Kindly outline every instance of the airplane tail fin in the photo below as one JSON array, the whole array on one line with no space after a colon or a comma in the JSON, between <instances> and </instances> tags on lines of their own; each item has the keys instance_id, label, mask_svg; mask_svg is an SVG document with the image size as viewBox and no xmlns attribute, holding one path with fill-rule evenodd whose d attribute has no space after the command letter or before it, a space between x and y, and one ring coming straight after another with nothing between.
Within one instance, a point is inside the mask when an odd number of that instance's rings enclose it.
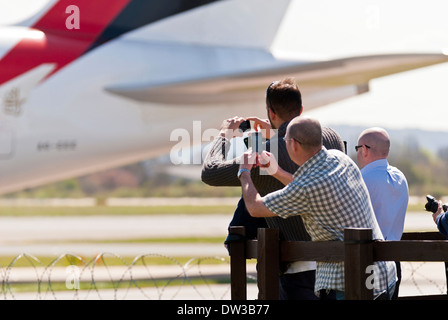
<instances>
[{"instance_id":1,"label":"airplane tail fin","mask_svg":"<svg viewBox=\"0 0 448 320\"><path fill-rule=\"evenodd\" d=\"M34 36L21 38L17 43L0 61L0 67L3 71L0 75L0 85L43 64L55 64L54 73L86 53L96 42L98 38L107 27L125 7L132 0L78 0L74 2L70 0L60 0L49 3L33 17L29 18L28 23L33 22L28 27L42 32L37 32L39 37Z\"/></svg>"},{"instance_id":2,"label":"airplane tail fin","mask_svg":"<svg viewBox=\"0 0 448 320\"><path fill-rule=\"evenodd\" d=\"M119 0L76 0L49 0L36 14L14 25L30 27L43 31L71 37L97 38L93 48L131 31L154 24L154 28L150 27L150 37L159 31L161 26L164 30L158 35L160 39L164 39L173 27L182 26L174 31L179 33L176 40L185 41L192 38L199 29L201 34L206 29L208 38L216 38L217 34L231 32L235 39L241 38L243 32L250 31L250 37L246 37L245 42L253 42L272 37L275 33L288 4L292 0L279 0L275 2L263 0ZM76 14L80 17L77 25ZM172 39L171 34L168 39Z\"/></svg>"},{"instance_id":3,"label":"airplane tail fin","mask_svg":"<svg viewBox=\"0 0 448 320\"><path fill-rule=\"evenodd\" d=\"M33 17L26 22L31 27L42 31L46 33L56 34L60 36L66 36L72 38L81 38L92 41L98 37L129 3L132 0L116 0L112 1L104 0L79 0L75 1L69 0L60 0L51 2Z\"/></svg>"},{"instance_id":4,"label":"airplane tail fin","mask_svg":"<svg viewBox=\"0 0 448 320\"><path fill-rule=\"evenodd\" d=\"M221 1L173 16L136 31L131 37L152 41L183 43L222 47L233 47L267 49L271 47L280 28L292 0L236 0L231 1Z\"/></svg>"}]
</instances>

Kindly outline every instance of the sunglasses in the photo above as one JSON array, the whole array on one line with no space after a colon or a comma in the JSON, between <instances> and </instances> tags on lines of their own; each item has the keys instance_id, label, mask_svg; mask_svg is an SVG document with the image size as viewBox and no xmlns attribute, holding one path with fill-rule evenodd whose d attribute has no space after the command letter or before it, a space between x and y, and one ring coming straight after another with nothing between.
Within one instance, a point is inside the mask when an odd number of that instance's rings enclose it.
<instances>
[{"instance_id":1,"label":"sunglasses","mask_svg":"<svg viewBox=\"0 0 448 320\"><path fill-rule=\"evenodd\" d=\"M293 140L300 144L304 144L302 142L294 138L290 138L288 139L285 137L287 136L283 137L283 139L285 142Z\"/></svg>"},{"instance_id":2,"label":"sunglasses","mask_svg":"<svg viewBox=\"0 0 448 320\"><path fill-rule=\"evenodd\" d=\"M357 153L359 149L364 146L369 149L372 148L370 146L363 144L365 145L361 145L355 146L355 150Z\"/></svg>"}]
</instances>

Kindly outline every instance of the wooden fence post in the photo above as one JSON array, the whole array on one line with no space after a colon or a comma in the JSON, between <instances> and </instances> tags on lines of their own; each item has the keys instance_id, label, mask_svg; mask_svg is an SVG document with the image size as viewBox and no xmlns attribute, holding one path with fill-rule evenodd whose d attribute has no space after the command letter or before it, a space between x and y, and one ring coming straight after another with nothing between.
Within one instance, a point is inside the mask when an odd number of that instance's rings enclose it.
<instances>
[{"instance_id":1,"label":"wooden fence post","mask_svg":"<svg viewBox=\"0 0 448 320\"><path fill-rule=\"evenodd\" d=\"M247 277L246 260L245 245L246 247L245 238L245 227L241 226L232 226L230 229L230 234L234 235L238 238L241 238L230 242L229 246L230 250L230 270L231 292L231 300L247 300Z\"/></svg>"},{"instance_id":2,"label":"wooden fence post","mask_svg":"<svg viewBox=\"0 0 448 320\"><path fill-rule=\"evenodd\" d=\"M279 300L279 271L280 255L279 250L280 246L279 239L279 230L271 228L258 228L258 244L257 263L258 273L257 280L259 292L258 297L259 300Z\"/></svg>"},{"instance_id":3,"label":"wooden fence post","mask_svg":"<svg viewBox=\"0 0 448 320\"><path fill-rule=\"evenodd\" d=\"M345 300L373 300L373 288L368 289L367 282L367 277L372 274L366 273L368 266L374 266L373 252L372 229L345 229L344 232L345 254L344 266L345 278Z\"/></svg>"}]
</instances>

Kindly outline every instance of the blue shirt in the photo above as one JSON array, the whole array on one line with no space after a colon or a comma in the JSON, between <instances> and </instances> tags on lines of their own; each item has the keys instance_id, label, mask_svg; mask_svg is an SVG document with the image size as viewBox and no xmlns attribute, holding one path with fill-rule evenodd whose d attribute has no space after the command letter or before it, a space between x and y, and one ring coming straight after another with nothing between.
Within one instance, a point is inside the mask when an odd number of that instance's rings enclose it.
<instances>
[{"instance_id":1,"label":"blue shirt","mask_svg":"<svg viewBox=\"0 0 448 320\"><path fill-rule=\"evenodd\" d=\"M447 236L447 240L448 238L448 212L447 212L439 215L436 219L437 226L439 231L444 235Z\"/></svg>"},{"instance_id":2,"label":"blue shirt","mask_svg":"<svg viewBox=\"0 0 448 320\"><path fill-rule=\"evenodd\" d=\"M368 189L375 215L385 240L396 241L400 240L403 232L405 216L409 199L409 194L407 181L403 173L395 167L389 165L387 159L381 159L370 163L361 170L362 175Z\"/></svg>"}]
</instances>

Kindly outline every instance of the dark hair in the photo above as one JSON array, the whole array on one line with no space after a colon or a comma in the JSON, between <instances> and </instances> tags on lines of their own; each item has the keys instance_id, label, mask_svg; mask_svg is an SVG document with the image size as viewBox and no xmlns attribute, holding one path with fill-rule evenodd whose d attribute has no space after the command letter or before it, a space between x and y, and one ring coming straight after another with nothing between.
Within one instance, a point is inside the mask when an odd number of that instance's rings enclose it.
<instances>
[{"instance_id":1,"label":"dark hair","mask_svg":"<svg viewBox=\"0 0 448 320\"><path fill-rule=\"evenodd\" d=\"M267 88L266 95L266 103L268 108L269 108L283 120L288 121L301 114L302 110L302 96L300 91L294 79L288 78L283 80L274 82Z\"/></svg>"}]
</instances>

